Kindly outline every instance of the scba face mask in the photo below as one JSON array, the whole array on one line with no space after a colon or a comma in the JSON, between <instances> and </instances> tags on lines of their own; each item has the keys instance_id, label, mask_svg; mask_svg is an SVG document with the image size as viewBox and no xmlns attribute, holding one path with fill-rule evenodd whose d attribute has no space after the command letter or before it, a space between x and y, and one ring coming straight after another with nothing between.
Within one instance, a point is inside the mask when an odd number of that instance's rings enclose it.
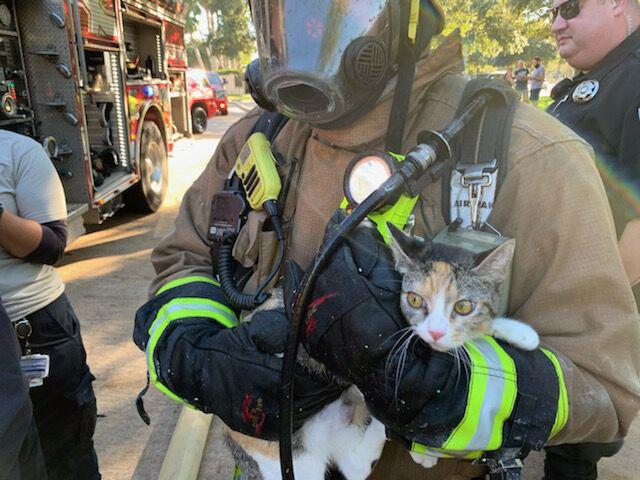
<instances>
[{"instance_id":1,"label":"scba face mask","mask_svg":"<svg viewBox=\"0 0 640 480\"><path fill-rule=\"evenodd\" d=\"M399 124L397 130L403 130L404 120L399 112L406 109L416 61L433 36L441 32L444 25L443 13L434 0L250 0L260 59L248 67L246 78L249 89L259 105L270 110L277 110L290 118L323 128L339 128L354 121L374 106L392 76L399 74L398 86L394 94L394 124Z\"/></svg>"},{"instance_id":2,"label":"scba face mask","mask_svg":"<svg viewBox=\"0 0 640 480\"><path fill-rule=\"evenodd\" d=\"M392 74L397 55L401 24L400 2L383 0L254 0L250 2L257 38L260 65L259 72L256 64L248 73L249 81L263 98L263 103L269 102L276 109L288 117L317 126L336 126L357 116L358 112L370 108L380 95Z\"/></svg>"}]
</instances>

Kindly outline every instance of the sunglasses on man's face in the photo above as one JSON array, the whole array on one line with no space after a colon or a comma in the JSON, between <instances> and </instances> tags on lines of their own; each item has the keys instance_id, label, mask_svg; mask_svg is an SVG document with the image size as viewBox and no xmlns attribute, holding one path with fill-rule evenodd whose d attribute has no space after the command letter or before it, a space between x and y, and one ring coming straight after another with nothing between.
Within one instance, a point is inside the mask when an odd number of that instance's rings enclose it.
<instances>
[{"instance_id":1,"label":"sunglasses on man's face","mask_svg":"<svg viewBox=\"0 0 640 480\"><path fill-rule=\"evenodd\" d=\"M572 19L576 17L580 14L580 10L581 0L569 0L551 9L551 18L552 24L556 19L559 14L563 19L568 20Z\"/></svg>"}]
</instances>

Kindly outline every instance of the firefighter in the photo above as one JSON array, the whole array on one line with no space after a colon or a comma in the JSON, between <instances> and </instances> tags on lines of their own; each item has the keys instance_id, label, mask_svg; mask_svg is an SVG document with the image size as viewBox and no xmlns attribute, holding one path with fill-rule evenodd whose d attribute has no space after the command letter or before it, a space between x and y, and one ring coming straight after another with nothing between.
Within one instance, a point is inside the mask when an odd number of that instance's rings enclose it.
<instances>
[{"instance_id":1,"label":"firefighter","mask_svg":"<svg viewBox=\"0 0 640 480\"><path fill-rule=\"evenodd\" d=\"M6 130L0 130L0 143L3 147L0 157L0 294L21 345L24 359L49 358L49 375L45 378L34 379L34 384L30 391L35 421L37 425L49 479L100 479L97 460L92 441L97 416L96 401L92 386L93 376L88 367L78 319L64 291L65 285L53 265L61 259L66 246L67 232L66 219L67 213L63 187L53 165L41 145L29 138Z\"/></svg>"},{"instance_id":2,"label":"firefighter","mask_svg":"<svg viewBox=\"0 0 640 480\"><path fill-rule=\"evenodd\" d=\"M392 436L373 474L372 479L472 478L484 473L483 466L445 458L428 471L412 461L407 448L443 447L443 433L457 433L455 445L473 445L481 450L512 447L522 453L549 443L605 442L624 437L638 409L640 390L638 379L640 335L634 302L617 250L606 199L587 144L547 115L527 105L517 105L510 136L505 177L488 219L494 228L517 240L509 314L534 326L547 349L521 353L505 347L495 351L521 379L513 389L514 405L487 391L468 399L465 395L476 377L467 377L453 390L457 372L443 355L410 356L400 388L406 407L399 413L371 377L384 369L384 347L378 333L397 333L399 294L381 295L382 281L376 275L390 266L373 233L362 242L348 242L320 278L315 296L331 284L343 303L327 301L316 309L315 324L306 342L310 352L359 387ZM308 269L322 242L325 227L343 198L343 176L355 153L388 147L405 153L415 146L418 131L442 128L454 119L465 88L461 40L455 35L442 41L437 49L428 49L430 37L442 29L440 9L432 2L408 0L284 1L252 0L251 5L262 67L254 78L254 92L263 106L276 109L291 118L276 137L273 145L289 169L290 186L283 211L288 257ZM136 313L134 341L146 352L151 381L172 398L217 415L232 428L256 437L277 438L277 394L280 360L274 353L283 351L289 320L280 312L263 312L258 323L240 324L212 271L208 239L212 197L219 192L243 145L263 113L255 109L226 132L210 164L185 195L174 230L151 254L156 275L148 302ZM264 227L264 219L254 215L247 221L234 248L234 257L244 266L254 265L254 278L263 279L271 271L275 250L274 232ZM416 234L428 238L452 221L443 214L443 185L436 183L425 188L416 207ZM319 404L335 398L334 388L300 373L297 377L295 426ZM490 443L482 443L482 431L496 432ZM465 415L476 427L457 429ZM241 415L246 404L261 415ZM442 409L452 414L433 418ZM381 59L373 66L366 58Z\"/></svg>"}]
</instances>

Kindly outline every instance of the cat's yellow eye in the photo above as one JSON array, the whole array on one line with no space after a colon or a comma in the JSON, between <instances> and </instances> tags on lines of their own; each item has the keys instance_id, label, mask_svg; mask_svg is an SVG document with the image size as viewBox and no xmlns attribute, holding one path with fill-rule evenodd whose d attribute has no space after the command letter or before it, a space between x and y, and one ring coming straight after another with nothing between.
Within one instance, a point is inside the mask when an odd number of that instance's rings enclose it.
<instances>
[{"instance_id":1,"label":"cat's yellow eye","mask_svg":"<svg viewBox=\"0 0 640 480\"><path fill-rule=\"evenodd\" d=\"M424 299L420 296L417 294L413 292L407 292L407 301L410 306L417 309L422 307L424 303Z\"/></svg>"},{"instance_id":2,"label":"cat's yellow eye","mask_svg":"<svg viewBox=\"0 0 640 480\"><path fill-rule=\"evenodd\" d=\"M473 302L469 300L459 300L454 306L454 310L456 314L464 316L468 315L474 311L475 307Z\"/></svg>"}]
</instances>

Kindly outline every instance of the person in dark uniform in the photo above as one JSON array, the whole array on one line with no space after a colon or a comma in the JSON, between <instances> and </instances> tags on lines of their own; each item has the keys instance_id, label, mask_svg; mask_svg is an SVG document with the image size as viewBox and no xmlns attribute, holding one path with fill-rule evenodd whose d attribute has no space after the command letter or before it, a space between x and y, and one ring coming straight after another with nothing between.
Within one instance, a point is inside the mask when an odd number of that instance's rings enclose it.
<instances>
[{"instance_id":1,"label":"person in dark uniform","mask_svg":"<svg viewBox=\"0 0 640 480\"><path fill-rule=\"evenodd\" d=\"M0 480L46 480L47 476L37 430L33 416L32 405L29 398L29 389L27 381L21 372L20 361L21 352L13 327L0 298L0 446Z\"/></svg>"},{"instance_id":2,"label":"person in dark uniform","mask_svg":"<svg viewBox=\"0 0 640 480\"><path fill-rule=\"evenodd\" d=\"M79 321L66 295L64 282L53 266L63 255L67 239L67 210L63 187L52 163L40 144L29 138L10 131L0 130L0 251L0 295L10 321L14 324L24 355L50 358L49 375L35 382L29 392L49 480L99 480L100 476L93 438L97 415L96 399L92 386L93 377L86 361L86 353L82 340Z\"/></svg>"},{"instance_id":3,"label":"person in dark uniform","mask_svg":"<svg viewBox=\"0 0 640 480\"><path fill-rule=\"evenodd\" d=\"M637 247L640 242L640 91L640 5L638 0L554 0L552 12L552 30L556 40L559 53L578 73L575 77L561 81L552 91L554 102L546 110L579 134L593 146L596 157L596 162L605 186L612 210L623 262L632 285L636 301L640 306L640 254ZM597 462L600 458L613 455L622 447L622 440L608 444L588 444L566 445L548 448L545 468L547 479L591 479L597 477Z\"/></svg>"}]
</instances>

